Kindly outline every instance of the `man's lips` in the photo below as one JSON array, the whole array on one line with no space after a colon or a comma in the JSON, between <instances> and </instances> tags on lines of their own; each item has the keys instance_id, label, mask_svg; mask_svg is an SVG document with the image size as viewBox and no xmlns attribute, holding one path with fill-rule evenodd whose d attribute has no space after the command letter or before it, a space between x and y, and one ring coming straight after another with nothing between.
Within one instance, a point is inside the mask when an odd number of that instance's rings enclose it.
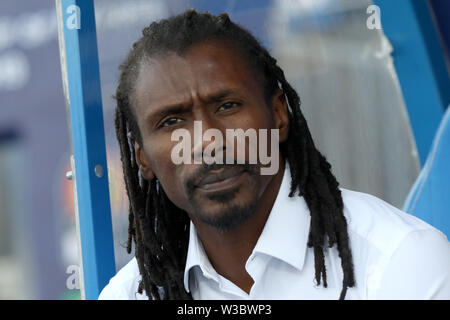
<instances>
[{"instance_id":1,"label":"man's lips","mask_svg":"<svg viewBox=\"0 0 450 320\"><path fill-rule=\"evenodd\" d=\"M241 175L245 171L244 167L234 166L226 168L228 167L223 168L218 171L210 171L210 173L206 175L196 184L196 188L197 187L204 189L213 189L222 185L228 184L227 182L231 183Z\"/></svg>"}]
</instances>

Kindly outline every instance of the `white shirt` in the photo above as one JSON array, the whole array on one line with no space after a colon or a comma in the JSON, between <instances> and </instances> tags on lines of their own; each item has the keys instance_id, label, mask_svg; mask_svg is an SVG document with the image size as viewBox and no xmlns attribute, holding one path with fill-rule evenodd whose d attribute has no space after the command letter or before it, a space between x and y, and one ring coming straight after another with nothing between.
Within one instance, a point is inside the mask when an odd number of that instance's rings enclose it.
<instances>
[{"instance_id":1,"label":"white shirt","mask_svg":"<svg viewBox=\"0 0 450 320\"><path fill-rule=\"evenodd\" d=\"M347 290L346 299L450 299L450 244L444 234L426 223L413 216L403 212L374 196L341 188L344 205L344 214L347 220L350 246L352 251L356 286ZM216 272L210 262L191 222L189 243L184 278L185 288L192 293L194 299L331 299L338 299L342 288L343 273L336 245L331 248L325 246L324 251L328 286L316 285L314 281L314 258L313 249L307 247L310 219L309 210L303 197L288 197L291 177L287 166L277 198L271 212L256 245L245 266L254 283L249 294ZM136 293L140 277L136 259L134 258L114 276L100 294L99 299L147 299L146 295Z\"/></svg>"}]
</instances>

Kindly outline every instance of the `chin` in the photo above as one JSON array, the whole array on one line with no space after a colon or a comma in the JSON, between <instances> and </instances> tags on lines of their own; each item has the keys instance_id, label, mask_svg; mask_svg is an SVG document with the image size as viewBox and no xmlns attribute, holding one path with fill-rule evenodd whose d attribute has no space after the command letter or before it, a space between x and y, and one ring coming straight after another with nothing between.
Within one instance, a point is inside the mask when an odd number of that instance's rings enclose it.
<instances>
[{"instance_id":1,"label":"chin","mask_svg":"<svg viewBox=\"0 0 450 320\"><path fill-rule=\"evenodd\" d=\"M260 201L259 195L262 187L261 177L252 171L245 172L237 179L233 182L219 189L207 190L200 188L195 188L188 192L188 198L191 204L192 211L190 212L201 222L221 230L229 230L238 227L250 218L255 212Z\"/></svg>"},{"instance_id":2,"label":"chin","mask_svg":"<svg viewBox=\"0 0 450 320\"><path fill-rule=\"evenodd\" d=\"M238 188L232 192L209 195L208 198L201 202L203 204L195 206L195 210L193 213L201 222L221 230L231 230L241 225L253 216L258 206L259 200L254 192L250 198L245 192L240 192L239 188Z\"/></svg>"}]
</instances>

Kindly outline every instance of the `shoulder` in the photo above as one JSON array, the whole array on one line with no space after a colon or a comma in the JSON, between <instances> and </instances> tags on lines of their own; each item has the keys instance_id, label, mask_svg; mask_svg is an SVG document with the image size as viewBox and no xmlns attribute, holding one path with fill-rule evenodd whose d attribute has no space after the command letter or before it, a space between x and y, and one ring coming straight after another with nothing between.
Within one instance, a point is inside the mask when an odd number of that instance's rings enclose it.
<instances>
[{"instance_id":1,"label":"shoulder","mask_svg":"<svg viewBox=\"0 0 450 320\"><path fill-rule=\"evenodd\" d=\"M147 296L137 293L138 289L139 282L141 278L136 258L134 256L124 267L119 270L115 276L111 278L109 282L102 291L99 296L98 300L128 300L147 299Z\"/></svg>"},{"instance_id":2,"label":"shoulder","mask_svg":"<svg viewBox=\"0 0 450 320\"><path fill-rule=\"evenodd\" d=\"M438 238L447 239L443 233L424 221L399 209L376 197L365 193L353 191L345 189L341 189L342 196L344 204L344 214L347 220L349 232L360 238L365 239L383 253L390 254L405 240L413 233L427 234L432 238L435 234Z\"/></svg>"},{"instance_id":3,"label":"shoulder","mask_svg":"<svg viewBox=\"0 0 450 320\"><path fill-rule=\"evenodd\" d=\"M344 206L344 214L347 220L351 247L355 265L355 270L359 275L359 280L368 298L387 299L428 299L444 297L450 298L450 244L444 234L429 224L413 216L398 209L377 197L364 193L341 189Z\"/></svg>"}]
</instances>

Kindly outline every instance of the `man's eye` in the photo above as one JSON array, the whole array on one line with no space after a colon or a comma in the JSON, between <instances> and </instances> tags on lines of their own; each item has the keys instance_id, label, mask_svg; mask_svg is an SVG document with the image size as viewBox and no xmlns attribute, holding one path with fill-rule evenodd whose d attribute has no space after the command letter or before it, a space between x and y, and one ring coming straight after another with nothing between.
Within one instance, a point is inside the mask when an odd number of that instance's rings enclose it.
<instances>
[{"instance_id":1,"label":"man's eye","mask_svg":"<svg viewBox=\"0 0 450 320\"><path fill-rule=\"evenodd\" d=\"M218 111L227 110L231 109L239 104L236 102L228 102L226 103L221 105L218 109Z\"/></svg>"},{"instance_id":2,"label":"man's eye","mask_svg":"<svg viewBox=\"0 0 450 320\"><path fill-rule=\"evenodd\" d=\"M179 118L170 118L162 122L159 126L159 128L171 126L176 124L180 121L183 121Z\"/></svg>"}]
</instances>

